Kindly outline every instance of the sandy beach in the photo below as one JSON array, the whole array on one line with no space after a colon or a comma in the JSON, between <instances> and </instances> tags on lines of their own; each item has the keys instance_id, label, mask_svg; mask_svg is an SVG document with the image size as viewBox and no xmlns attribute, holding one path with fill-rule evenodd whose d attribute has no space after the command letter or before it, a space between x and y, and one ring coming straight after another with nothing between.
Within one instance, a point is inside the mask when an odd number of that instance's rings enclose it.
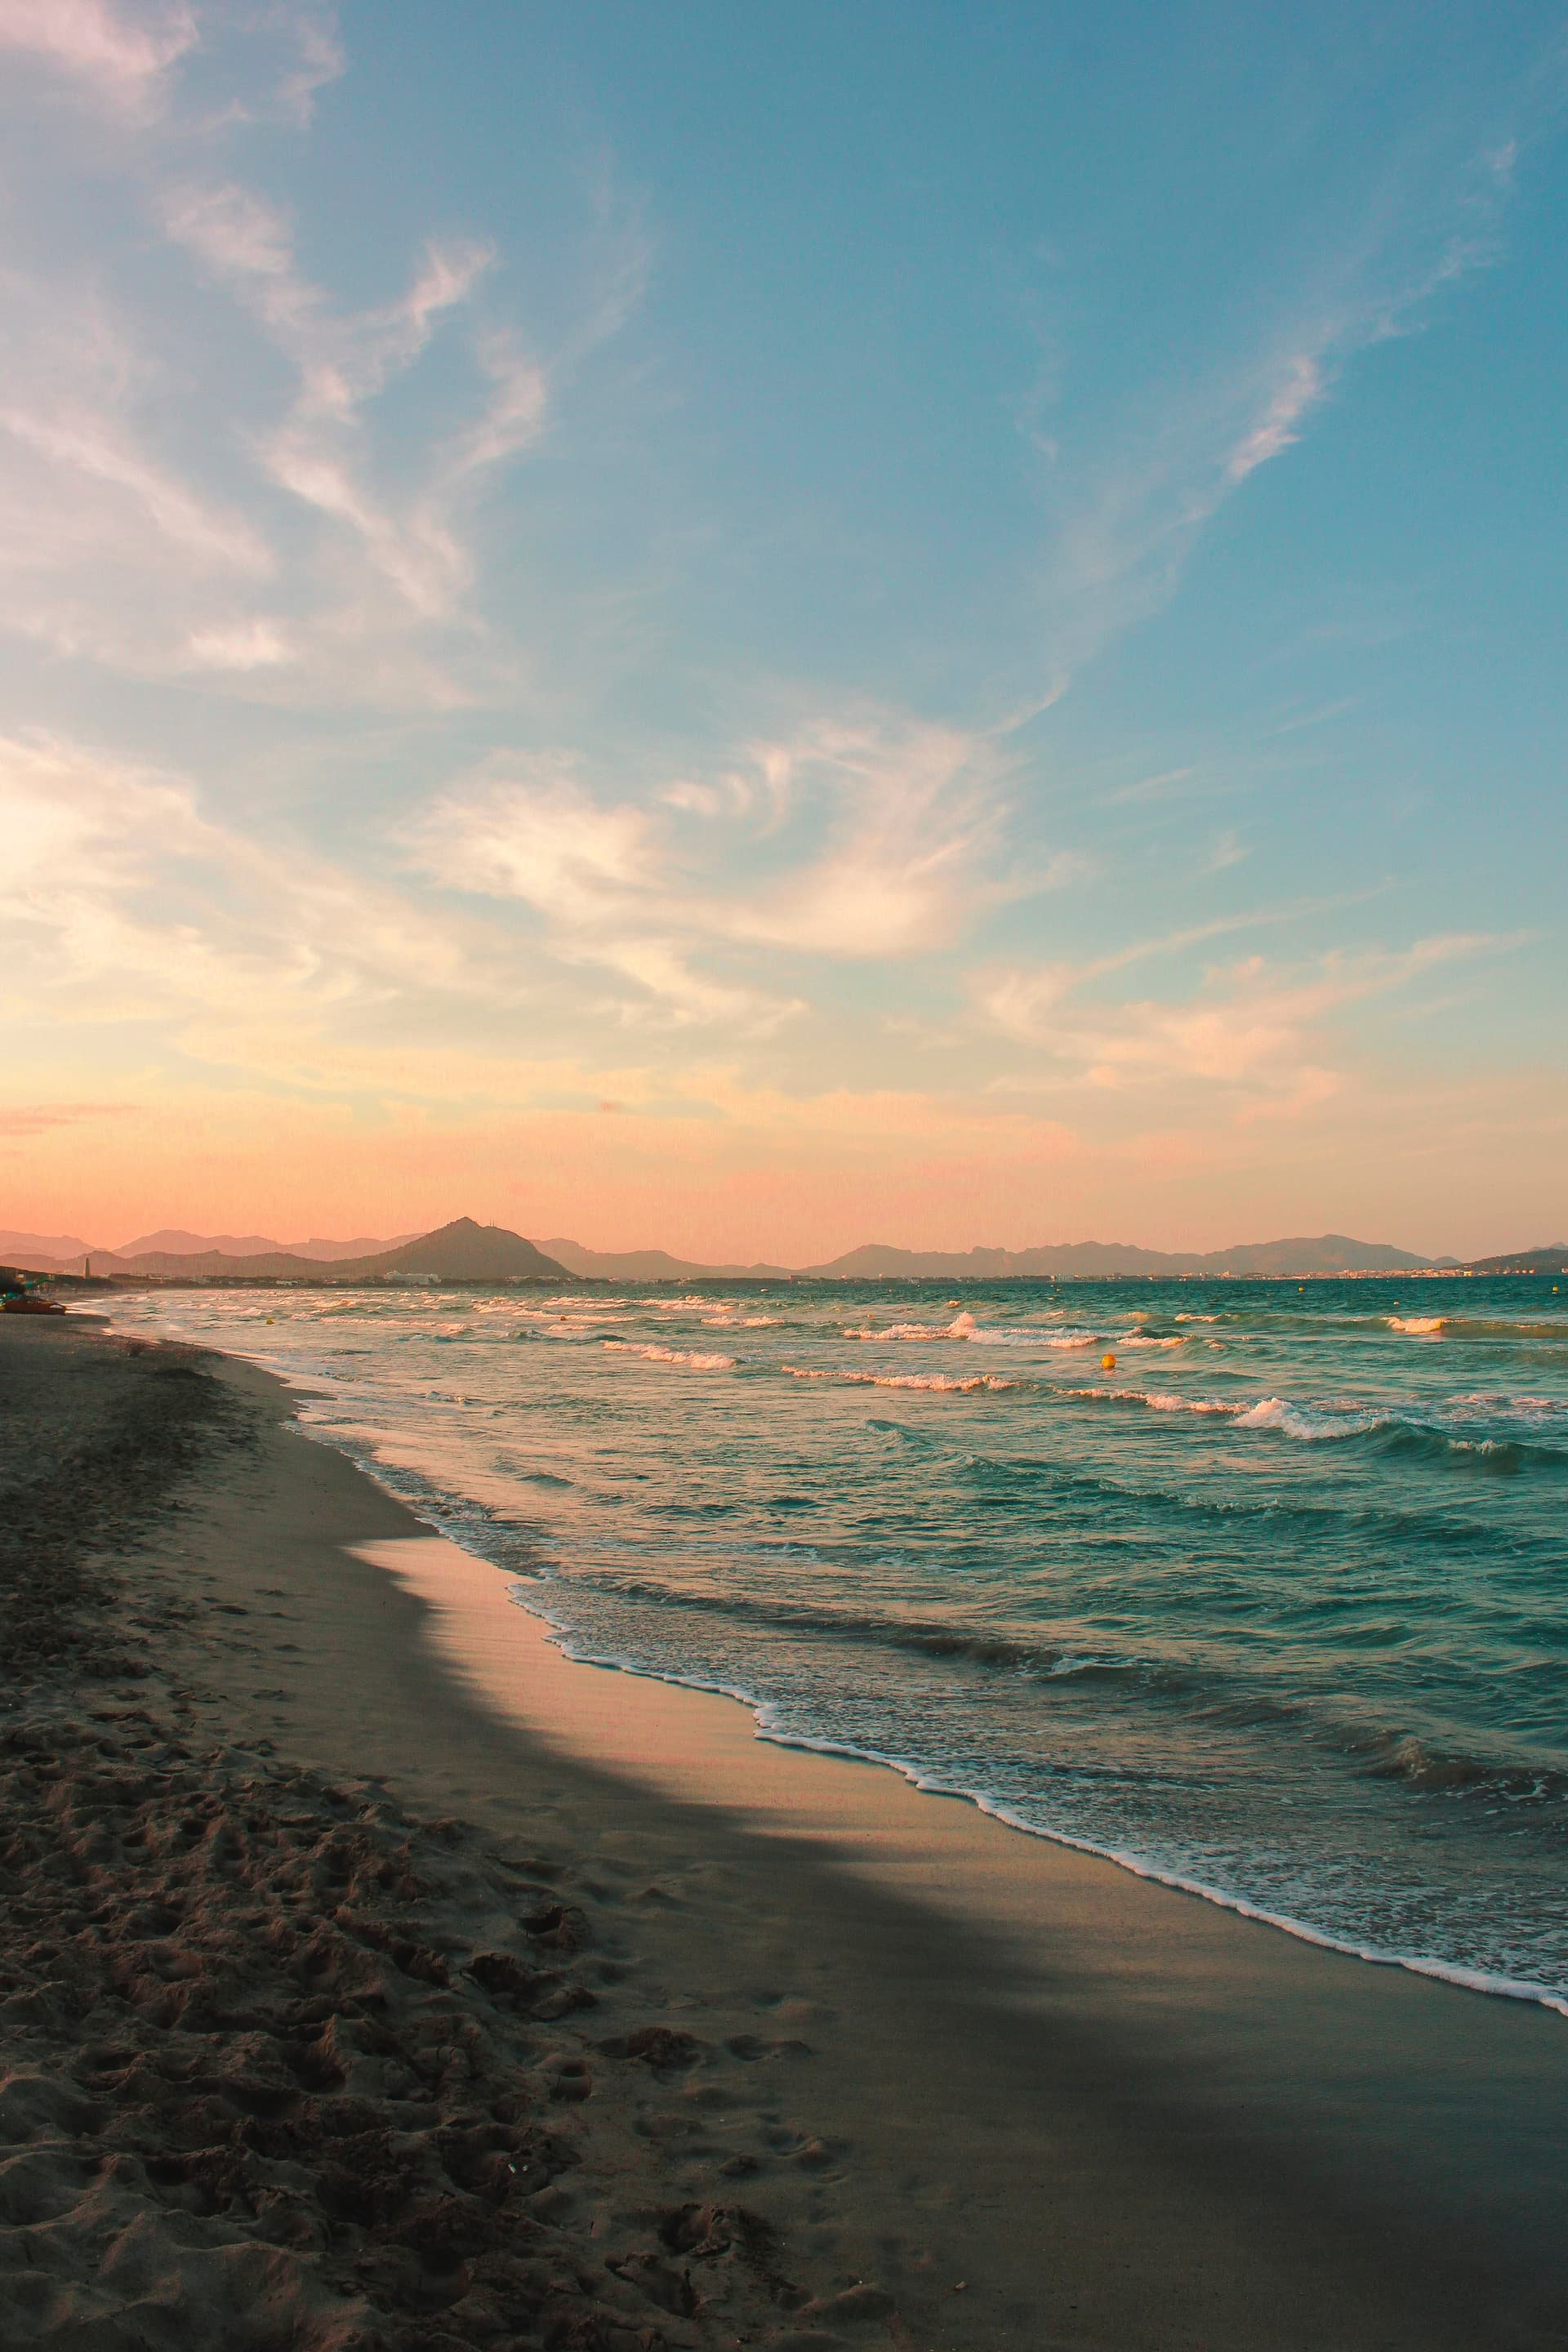
<instances>
[{"instance_id":1,"label":"sandy beach","mask_svg":"<svg viewBox=\"0 0 1568 2352\"><path fill-rule=\"evenodd\" d=\"M734 1702L565 1661L495 1570L445 1544L339 1454L299 1433L282 1385L233 1359L117 1338L79 1318L0 1325L5 1706L0 1724L0 2340L113 2352L145 2347L1553 2347L1568 2341L1568 2023L1547 2011L1347 1959L916 1790L890 1771L766 1745Z\"/></svg>"}]
</instances>

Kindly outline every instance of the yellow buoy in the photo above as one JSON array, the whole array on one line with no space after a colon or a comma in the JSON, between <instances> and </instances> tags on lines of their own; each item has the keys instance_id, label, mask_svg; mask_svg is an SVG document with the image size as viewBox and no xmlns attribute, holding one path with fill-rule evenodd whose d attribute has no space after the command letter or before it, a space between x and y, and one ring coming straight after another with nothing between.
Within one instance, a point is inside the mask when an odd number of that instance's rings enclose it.
<instances>
[{"instance_id":1,"label":"yellow buoy","mask_svg":"<svg viewBox=\"0 0 1568 2352\"><path fill-rule=\"evenodd\" d=\"M1116 1369L1117 1359L1114 1353L1108 1352L1101 1357L1101 1370L1110 1370Z\"/></svg>"}]
</instances>

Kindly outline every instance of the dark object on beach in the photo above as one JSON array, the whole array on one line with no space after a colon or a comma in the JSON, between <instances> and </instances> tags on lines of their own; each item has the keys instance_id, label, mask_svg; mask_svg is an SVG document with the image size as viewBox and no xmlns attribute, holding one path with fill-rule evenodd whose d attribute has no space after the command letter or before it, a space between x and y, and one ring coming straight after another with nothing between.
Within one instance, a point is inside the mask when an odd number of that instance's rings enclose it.
<instances>
[{"instance_id":1,"label":"dark object on beach","mask_svg":"<svg viewBox=\"0 0 1568 2352\"><path fill-rule=\"evenodd\" d=\"M29 1277L26 1270L0 1265L0 1313L64 1314L64 1307L29 1287Z\"/></svg>"}]
</instances>

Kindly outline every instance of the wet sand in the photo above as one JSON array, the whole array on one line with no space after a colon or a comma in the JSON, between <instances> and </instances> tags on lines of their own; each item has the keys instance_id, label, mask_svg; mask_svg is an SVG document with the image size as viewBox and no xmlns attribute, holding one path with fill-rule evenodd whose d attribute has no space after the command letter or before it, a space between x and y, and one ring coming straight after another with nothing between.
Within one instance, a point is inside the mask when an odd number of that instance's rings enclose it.
<instances>
[{"instance_id":1,"label":"wet sand","mask_svg":"<svg viewBox=\"0 0 1568 2352\"><path fill-rule=\"evenodd\" d=\"M363 1836L429 1845L439 1816L460 1822L427 1932L470 1959L479 1920L527 1973L590 1993L595 2007L514 2025L456 1968L446 1999L474 2002L489 2064L525 2085L514 2122L489 2127L573 2138L527 2226L568 2252L595 2288L476 2287L426 2315L374 2305L386 2342L610 2342L615 2326L680 2342L1107 2347L1542 2347L1568 2344L1568 2022L1547 2012L1342 1958L919 1792L889 1771L763 1744L735 1703L564 1661L494 1570L442 1543L343 1459L290 1427L287 1393L253 1368L182 1349L129 1353L82 1324L0 1330L5 1356L26 1350L33 1387L109 1355L132 1384L180 1363L221 1391L226 1434L169 1470L163 1505L132 1496L140 1547L117 1563L116 1625L154 1669L123 1685L41 1668L27 1711L68 1745L92 1708L94 1738L121 1738L120 1715L173 1713L191 1759L220 1747L250 1759L221 1770L374 1793ZM278 2307L295 2326L346 2326L342 2259L329 2231ZM242 2338L188 2311L170 2343L338 2341L302 2334ZM581 1946L552 1956L519 1920L570 1912ZM0 2204L0 2316L17 2231L14 2200ZM701 2215L727 2243L697 2255L672 2243ZM525 2258L510 2239L466 2258L475 2271ZM327 1838L325 1798L294 1796ZM88 2342L47 2326L15 2341ZM668 2065L624 2054L641 2035Z\"/></svg>"}]
</instances>

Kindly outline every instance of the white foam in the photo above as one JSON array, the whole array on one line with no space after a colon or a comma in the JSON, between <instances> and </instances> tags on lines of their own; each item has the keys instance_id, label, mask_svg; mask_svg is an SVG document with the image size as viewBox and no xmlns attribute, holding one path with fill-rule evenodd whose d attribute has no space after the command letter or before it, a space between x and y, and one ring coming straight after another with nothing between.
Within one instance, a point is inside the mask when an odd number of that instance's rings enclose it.
<instances>
[{"instance_id":1,"label":"white foam","mask_svg":"<svg viewBox=\"0 0 1568 2352\"><path fill-rule=\"evenodd\" d=\"M1014 1831L1109 1861L1138 1877L1175 1889L1313 1946L1376 1966L1392 1967L1485 1995L1531 2002L1568 2018L1568 1997L1552 1988L1419 1953L1406 1953L1334 1934L1123 1847L1085 1838L1028 1820L1011 1803L956 1782L939 1769L847 1739L787 1729L780 1723L778 1707L741 1685L592 1651L536 1597L538 1587L514 1582L508 1590L514 1603L549 1626L553 1644L575 1663L730 1697L749 1710L759 1739L809 1753L846 1758L894 1769L920 1792L960 1799Z\"/></svg>"},{"instance_id":2,"label":"white foam","mask_svg":"<svg viewBox=\"0 0 1568 2352\"><path fill-rule=\"evenodd\" d=\"M846 1328L843 1337L865 1340L929 1341L947 1339L967 1340L974 1336L976 1328L973 1315L966 1311L958 1315L952 1323L942 1326L914 1323L902 1323L887 1326L879 1330L869 1327Z\"/></svg>"},{"instance_id":3,"label":"white foam","mask_svg":"<svg viewBox=\"0 0 1568 2352\"><path fill-rule=\"evenodd\" d=\"M605 1350L628 1353L637 1358L698 1370L717 1370L732 1369L737 1360L723 1353L672 1349L650 1344L645 1345L606 1339L600 1343Z\"/></svg>"},{"instance_id":4,"label":"white foam","mask_svg":"<svg viewBox=\"0 0 1568 2352\"><path fill-rule=\"evenodd\" d=\"M965 1310L946 1325L910 1323L893 1324L879 1328L870 1326L845 1327L842 1337L864 1342L933 1342L948 1340L994 1348L1044 1348L1067 1351L1110 1343L1100 1332L1079 1325L1054 1330L1024 1327L985 1327L977 1325L972 1313ZM1184 1344L1181 1339L1148 1339L1135 1335L1116 1344L1146 1347L1172 1347Z\"/></svg>"},{"instance_id":5,"label":"white foam","mask_svg":"<svg viewBox=\"0 0 1568 2352\"><path fill-rule=\"evenodd\" d=\"M846 1385L868 1385L898 1390L948 1393L971 1393L983 1391L1000 1391L1011 1389L1015 1383L994 1375L981 1374L968 1377L938 1373L889 1374L805 1368L786 1364L780 1368L788 1375L797 1379L827 1381Z\"/></svg>"},{"instance_id":6,"label":"white foam","mask_svg":"<svg viewBox=\"0 0 1568 2352\"><path fill-rule=\"evenodd\" d=\"M1113 1388L1098 1385L1070 1388L1061 1392L1067 1396L1101 1401L1142 1404L1154 1411L1230 1417L1246 1409L1224 1401L1188 1398L1173 1392L1152 1391L1122 1387Z\"/></svg>"},{"instance_id":7,"label":"white foam","mask_svg":"<svg viewBox=\"0 0 1568 2352\"><path fill-rule=\"evenodd\" d=\"M1448 1318L1442 1317L1394 1317L1388 1318L1388 1326L1391 1329L1415 1336L1431 1336L1440 1333L1447 1326Z\"/></svg>"},{"instance_id":8,"label":"white foam","mask_svg":"<svg viewBox=\"0 0 1568 2352\"><path fill-rule=\"evenodd\" d=\"M1371 1410L1356 1412L1320 1410L1297 1405L1278 1397L1267 1397L1236 1415L1237 1428L1271 1428L1304 1442L1312 1443L1367 1433L1387 1423L1388 1414Z\"/></svg>"}]
</instances>

